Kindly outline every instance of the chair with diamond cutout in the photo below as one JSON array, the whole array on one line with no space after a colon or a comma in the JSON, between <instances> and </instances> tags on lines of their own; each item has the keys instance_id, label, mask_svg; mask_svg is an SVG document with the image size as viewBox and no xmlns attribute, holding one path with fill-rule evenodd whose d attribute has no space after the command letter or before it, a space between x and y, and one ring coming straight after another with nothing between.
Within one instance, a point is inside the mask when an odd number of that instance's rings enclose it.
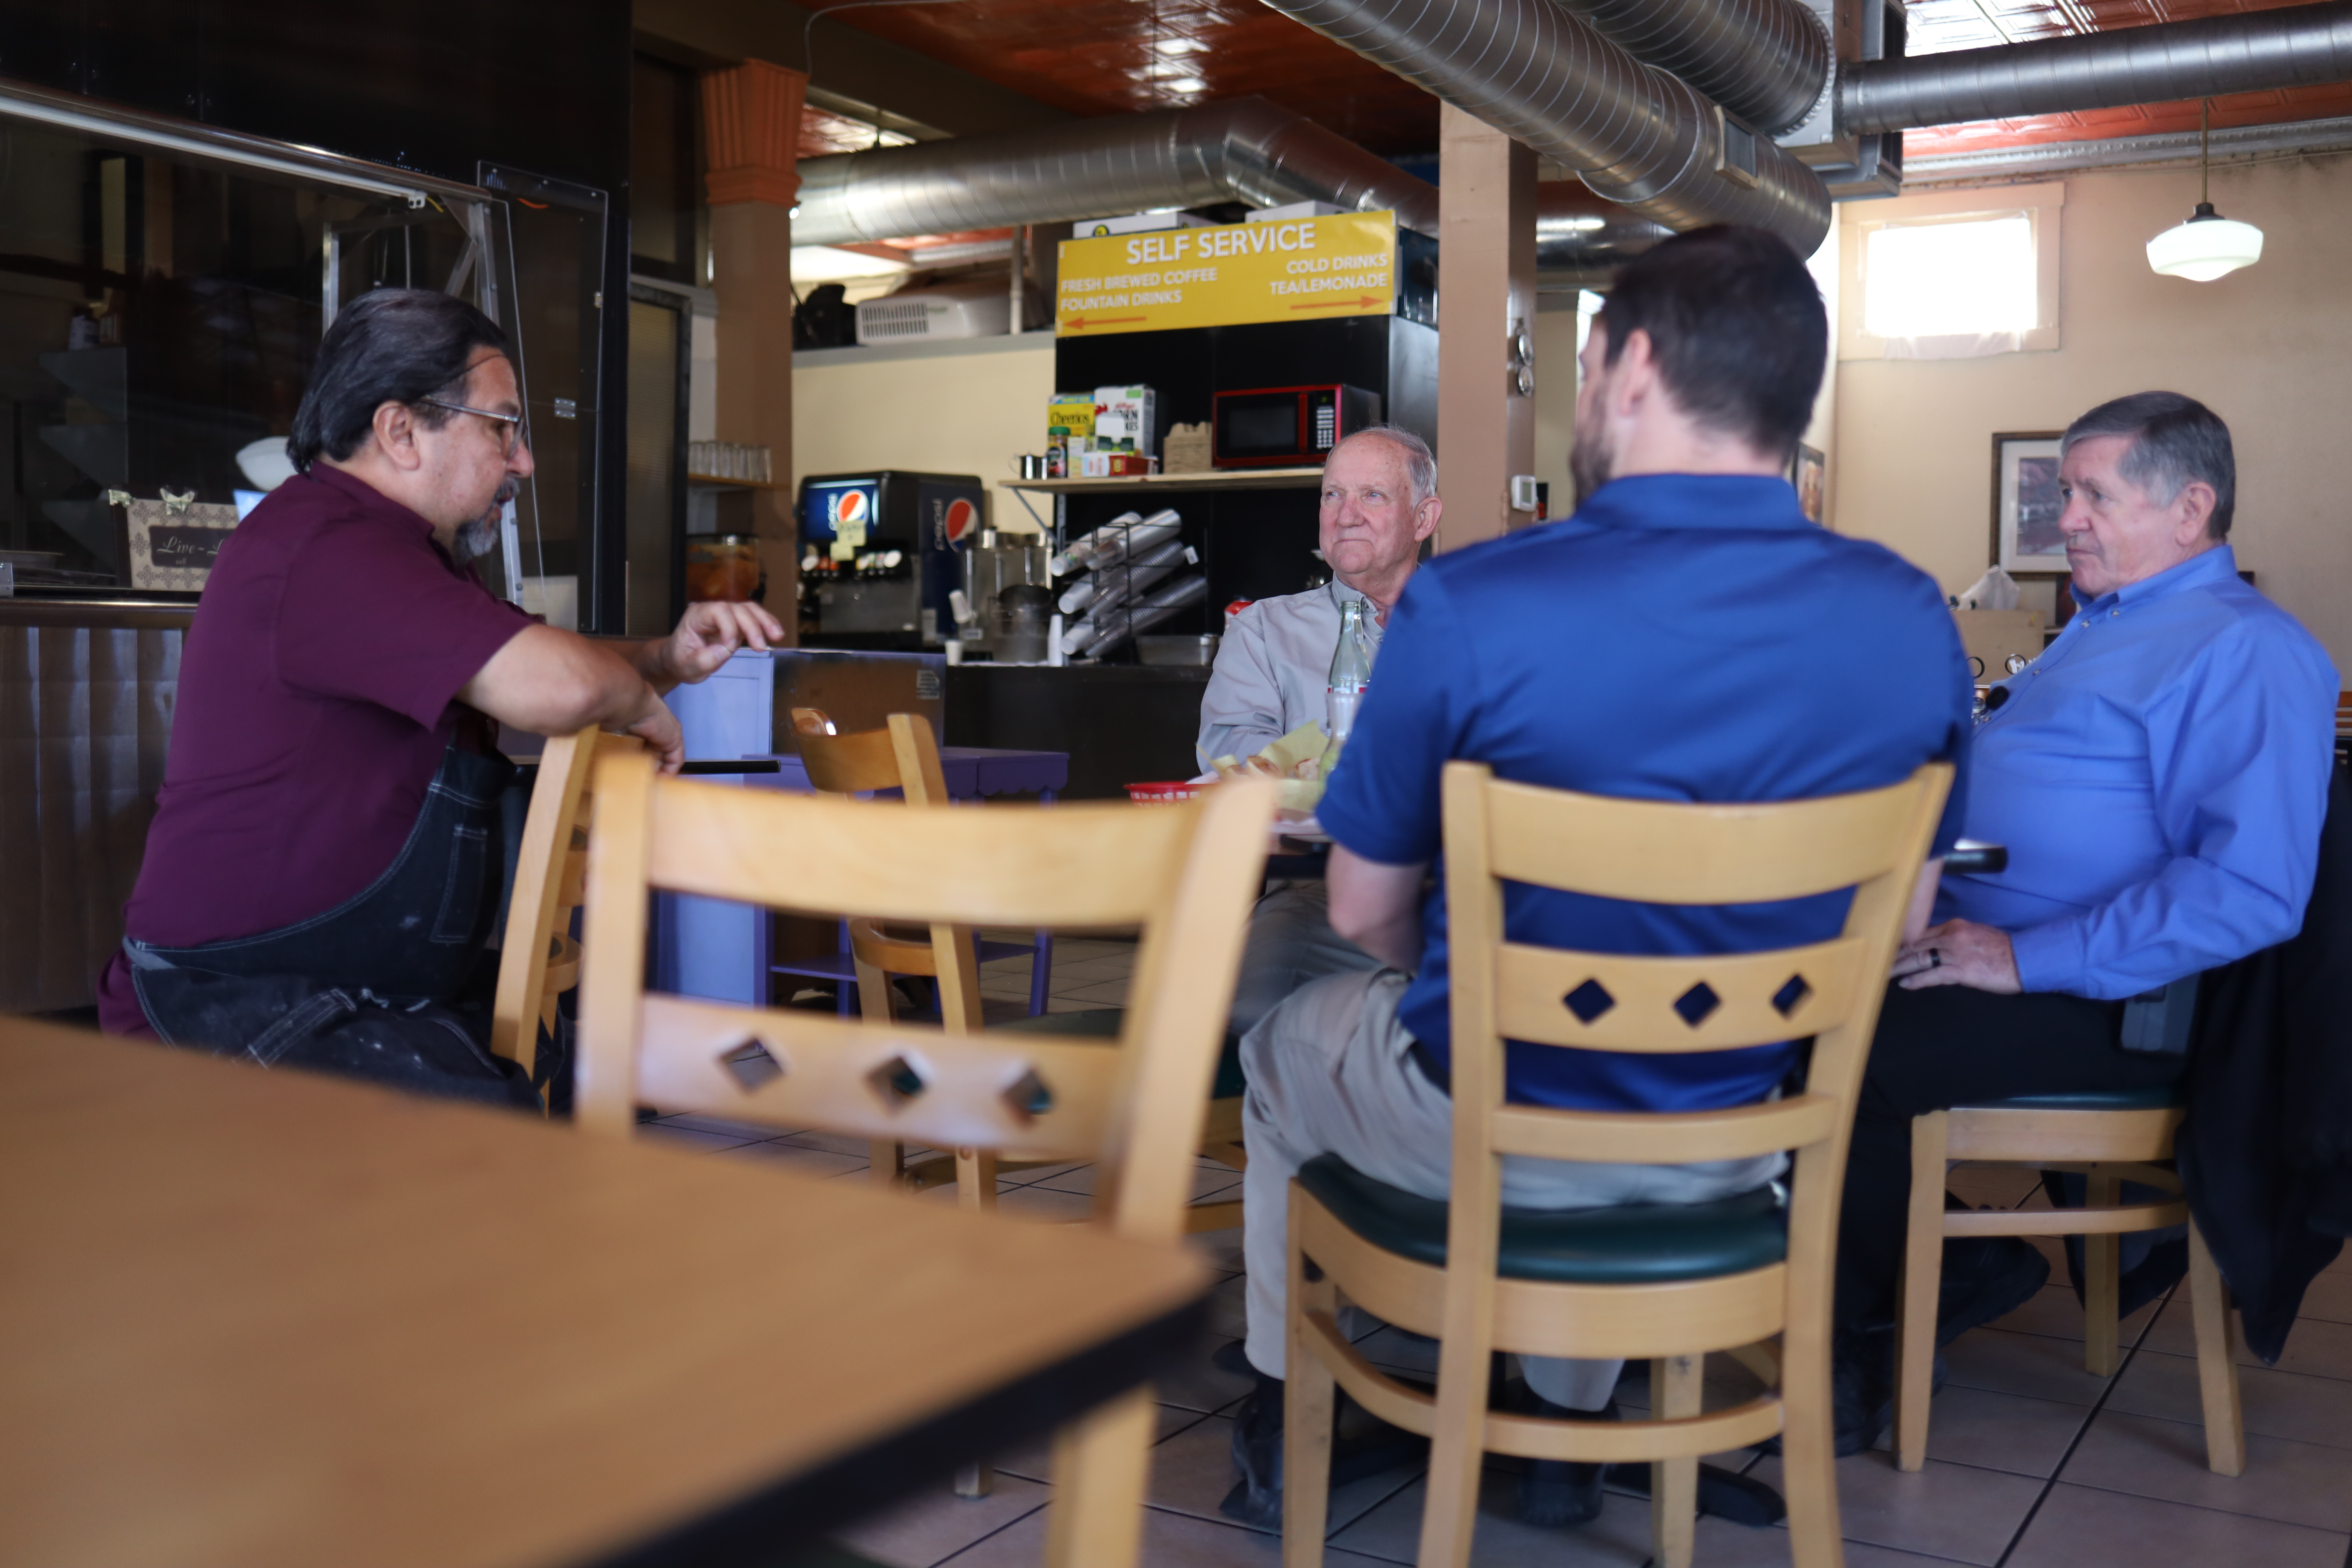
<instances>
[{"instance_id":1,"label":"chair with diamond cutout","mask_svg":"<svg viewBox=\"0 0 2352 1568\"><path fill-rule=\"evenodd\" d=\"M1900 929L1950 782L1946 763L1879 791L1790 803L1706 805L1603 798L1496 781L1484 763L1448 763L1442 784L1453 1032L1451 1202L1432 1201L1372 1181L1329 1154L1307 1163L1291 1186L1284 1531L1286 1568L1321 1562L1336 1383L1373 1415L1433 1439L1418 1560L1423 1568L1467 1563L1485 1452L1580 1462L1651 1462L1654 1562L1686 1568L1693 1550L1698 1456L1781 1438L1792 1552L1799 1568L1842 1564L1830 1388L1830 1307L1841 1184L1855 1098ZM1853 889L1842 933L1801 948L1698 957L1609 956L1512 943L1503 934L1505 881L1655 905L1752 904ZM1570 1110L1504 1101L1504 1044L1675 1055L1736 1048L1812 1037L1802 1091L1738 1109L1671 1114ZM1785 1206L1769 1187L1710 1203L1550 1211L1501 1208L1501 1155L1656 1164L1748 1157L1794 1152ZM1653 1420L1615 1423L1488 1411L1489 1358L1495 1352L1652 1361ZM1441 1340L1435 1396L1380 1373L1353 1348L1337 1321L1341 1294L1386 1322ZM1780 1335L1780 1386L1725 1410L1702 1411L1704 1355L1756 1345Z\"/></svg>"},{"instance_id":2,"label":"chair with diamond cutout","mask_svg":"<svg viewBox=\"0 0 2352 1568\"><path fill-rule=\"evenodd\" d=\"M912 734L898 737L890 727L843 734L824 710L808 706L791 709L793 738L811 787L820 793L849 795L898 789L909 805L946 804L950 797L929 722L917 714L905 716L911 726L923 731L919 743ZM833 980L837 987L840 1013L848 1015L853 990L869 1016L874 1005L858 966L848 921L843 921L837 953L775 961L772 973ZM1029 954L1032 962L1030 1013L1034 1018L1046 1013L1053 953L1052 932L1039 931L1028 942L1004 942L973 937L977 963ZM925 963L926 944L918 941L908 947L881 949L885 953L900 953L918 964ZM888 970L885 973L919 974L940 981L929 968ZM919 743L929 762L919 763L914 748Z\"/></svg>"},{"instance_id":3,"label":"chair with diamond cutout","mask_svg":"<svg viewBox=\"0 0 2352 1568\"><path fill-rule=\"evenodd\" d=\"M517 1062L526 1076L535 1076L539 1030L555 1031L560 996L577 984L583 948L570 934L572 912L583 903L588 826L592 808L589 778L597 757L640 752L644 743L633 737L590 729L548 739L541 757L520 846L495 994L490 1047L495 1055Z\"/></svg>"},{"instance_id":4,"label":"chair with diamond cutout","mask_svg":"<svg viewBox=\"0 0 2352 1568\"><path fill-rule=\"evenodd\" d=\"M1271 785L1225 785L1183 809L1140 812L1124 804L925 810L657 778L650 757L623 757L599 766L588 872L587 947L599 957L583 976L576 1118L594 1134L628 1135L639 1104L796 1130L817 1127L866 1138L1099 1165L1094 1219L1123 1236L1173 1244L1181 1236L1203 1113L1275 805ZM1141 932L1130 1005L1116 1047L1023 1033L846 1021L826 1014L721 1004L646 991L644 961L647 894L653 889L926 926L1139 926ZM1136 1561L1155 1406L1148 1387L1119 1394L1057 1434L1046 1561L1055 1568L1120 1568Z\"/></svg>"},{"instance_id":5,"label":"chair with diamond cutout","mask_svg":"<svg viewBox=\"0 0 2352 1568\"><path fill-rule=\"evenodd\" d=\"M929 939L887 930L871 919L845 921L863 1014L870 1022L889 1023L894 1016L889 976L929 977L938 987L942 1019L950 1029L962 1033L982 1026L978 965L1019 948L981 941L970 928L934 928ZM796 709L801 753L813 787L820 793L840 795L897 788L909 805L932 805L948 800L935 740L920 715L890 714L887 729L837 736L816 710ZM919 1191L954 1180L966 1205L991 1209L995 1205L997 1161L970 1150L933 1155L907 1165L898 1142L877 1142L871 1150L873 1179ZM1239 1145L1240 1094L1235 1043L1228 1038L1220 1058L1200 1152L1238 1171L1246 1161ZM1116 1040L1122 1026L1122 1009L1108 1008L1057 1014L1038 1014L1015 1026L1073 1039ZM1187 1211L1187 1228L1194 1234L1240 1224L1238 1202L1197 1205ZM1047 952L1049 933L1039 932L1039 954Z\"/></svg>"}]
</instances>

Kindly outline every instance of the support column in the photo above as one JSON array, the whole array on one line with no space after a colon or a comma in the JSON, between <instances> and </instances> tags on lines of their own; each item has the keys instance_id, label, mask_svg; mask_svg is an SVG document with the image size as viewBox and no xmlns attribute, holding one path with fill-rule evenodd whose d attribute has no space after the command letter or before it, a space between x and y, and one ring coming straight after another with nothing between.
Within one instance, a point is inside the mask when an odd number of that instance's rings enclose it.
<instances>
[{"instance_id":1,"label":"support column","mask_svg":"<svg viewBox=\"0 0 2352 1568\"><path fill-rule=\"evenodd\" d=\"M716 437L723 441L766 445L772 449L774 489L721 500L721 528L756 535L767 577L766 605L784 625L788 640L796 640L798 537L792 502L795 473L793 449L791 236L790 213L797 193L796 156L807 77L761 59L702 76L702 102L709 165L705 182L710 211L713 286L719 301Z\"/></svg>"},{"instance_id":2,"label":"support column","mask_svg":"<svg viewBox=\"0 0 2352 1568\"><path fill-rule=\"evenodd\" d=\"M1510 479L1534 473L1534 402L1519 386L1514 340L1520 332L1530 375L1534 329L1537 160L1534 151L1449 104L1441 106L1440 224L1439 445L1441 488L1446 507L1436 546L1446 551L1492 538L1534 521L1533 507L1513 508ZM1553 374L1573 376L1572 365L1550 366Z\"/></svg>"}]
</instances>

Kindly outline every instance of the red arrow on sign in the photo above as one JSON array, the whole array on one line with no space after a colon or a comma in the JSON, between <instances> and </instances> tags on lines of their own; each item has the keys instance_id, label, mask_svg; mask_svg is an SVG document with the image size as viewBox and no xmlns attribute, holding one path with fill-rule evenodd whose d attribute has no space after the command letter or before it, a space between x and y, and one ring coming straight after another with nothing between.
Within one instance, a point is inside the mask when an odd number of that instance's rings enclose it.
<instances>
[{"instance_id":1,"label":"red arrow on sign","mask_svg":"<svg viewBox=\"0 0 2352 1568\"><path fill-rule=\"evenodd\" d=\"M1082 331L1088 327L1146 321L1149 316L1138 315L1120 318L1097 318L1090 320L1081 317L1071 318L1067 324L1072 331Z\"/></svg>"},{"instance_id":2,"label":"red arrow on sign","mask_svg":"<svg viewBox=\"0 0 2352 1568\"><path fill-rule=\"evenodd\" d=\"M1289 308L1295 310L1305 310L1325 309L1369 309L1380 306L1383 302L1377 297L1367 295L1357 300L1343 300L1294 304Z\"/></svg>"}]
</instances>

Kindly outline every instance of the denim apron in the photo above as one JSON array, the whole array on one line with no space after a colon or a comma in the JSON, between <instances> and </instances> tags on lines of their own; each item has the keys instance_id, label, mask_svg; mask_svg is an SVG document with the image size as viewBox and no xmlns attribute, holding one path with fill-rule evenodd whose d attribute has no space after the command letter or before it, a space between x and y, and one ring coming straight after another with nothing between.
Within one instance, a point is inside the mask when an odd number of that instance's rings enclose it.
<instances>
[{"instance_id":1,"label":"denim apron","mask_svg":"<svg viewBox=\"0 0 2352 1568\"><path fill-rule=\"evenodd\" d=\"M515 770L504 760L449 747L436 770L412 832L393 862L365 890L321 914L269 931L182 948L124 940L133 984L147 1019L165 1043L247 1058L265 1067L306 1067L426 1093L538 1109L539 1098L515 1065L492 1056L465 1016L449 1005L467 981L498 916L502 844L500 798Z\"/></svg>"}]
</instances>

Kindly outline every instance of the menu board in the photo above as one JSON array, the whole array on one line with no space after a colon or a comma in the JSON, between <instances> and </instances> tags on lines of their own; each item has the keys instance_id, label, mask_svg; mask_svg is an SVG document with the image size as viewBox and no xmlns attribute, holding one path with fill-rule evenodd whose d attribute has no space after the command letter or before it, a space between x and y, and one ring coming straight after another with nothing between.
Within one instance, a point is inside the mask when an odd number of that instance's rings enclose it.
<instances>
[{"instance_id":1,"label":"menu board","mask_svg":"<svg viewBox=\"0 0 2352 1568\"><path fill-rule=\"evenodd\" d=\"M1394 214L1383 211L1076 238L1061 242L1055 312L1057 335L1076 336L1391 313L1394 309L1397 242Z\"/></svg>"}]
</instances>

